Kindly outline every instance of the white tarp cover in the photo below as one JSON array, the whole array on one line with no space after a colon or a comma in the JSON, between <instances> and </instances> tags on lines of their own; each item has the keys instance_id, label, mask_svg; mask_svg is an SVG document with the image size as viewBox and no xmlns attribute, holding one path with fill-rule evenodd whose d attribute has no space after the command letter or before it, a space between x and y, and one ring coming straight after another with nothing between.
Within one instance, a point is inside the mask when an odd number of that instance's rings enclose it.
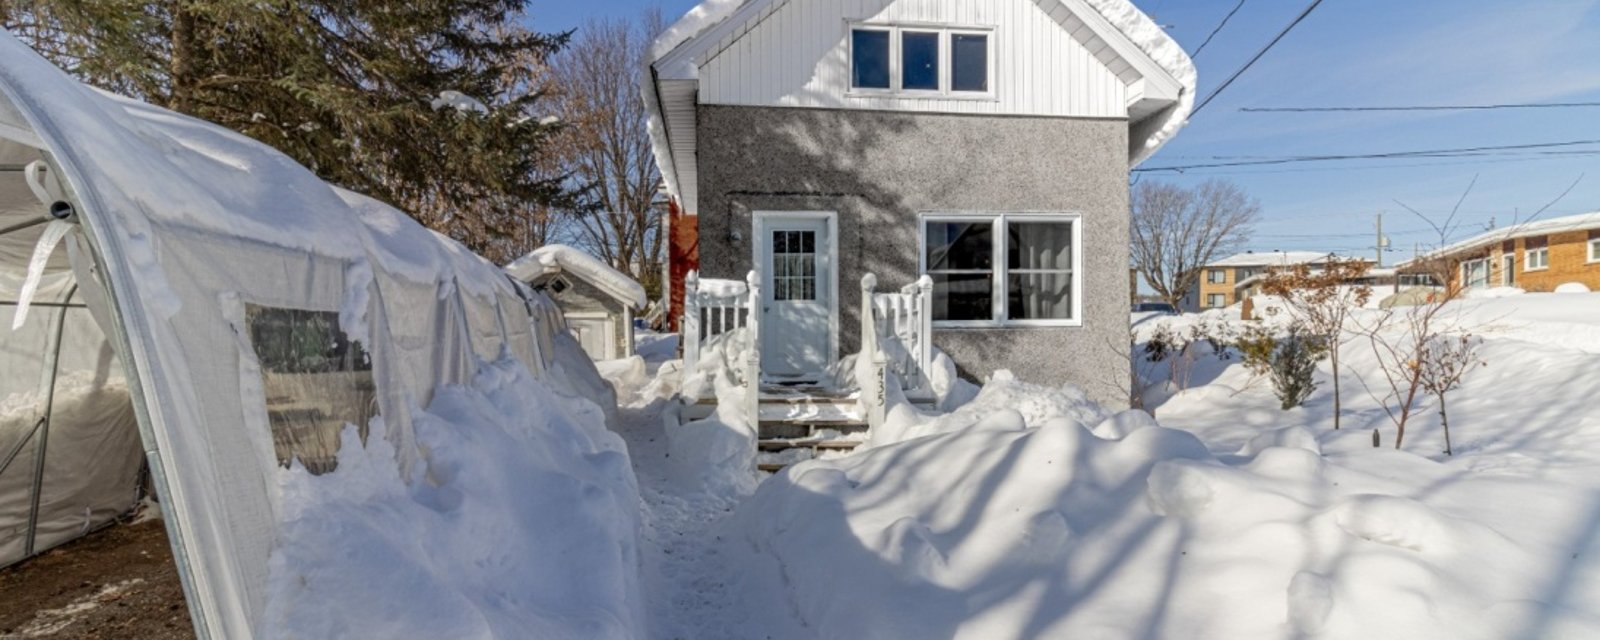
<instances>
[{"instance_id":1,"label":"white tarp cover","mask_svg":"<svg viewBox=\"0 0 1600 640\"><path fill-rule=\"evenodd\" d=\"M137 483L141 460L138 429L121 368L110 345L78 295L70 308L36 307L20 330L9 331L16 307L0 304L0 332L8 333L0 345L0 463L11 462L0 470L0 567L25 558L34 493L40 494L32 552L38 553L75 538L129 510L138 499ZM35 297L35 302L65 304L73 290L70 273L50 275ZM13 303L21 282L6 270L0 270L0 302ZM47 354L59 323L62 346L54 377L48 375ZM40 442L44 443L44 467L37 466ZM48 424L43 421L47 403L51 408Z\"/></svg>"},{"instance_id":2,"label":"white tarp cover","mask_svg":"<svg viewBox=\"0 0 1600 640\"><path fill-rule=\"evenodd\" d=\"M111 367L75 356L66 374L106 372L104 394L131 385L143 443L194 614L205 637L250 638L262 616L271 554L282 509L277 475L286 446L323 449L293 451L305 468L327 466L340 443L323 426L380 415L403 474L421 462L411 419L413 407L427 407L436 387L469 383L478 357L494 357L506 349L536 373L550 369L553 335L565 329L552 303L512 283L502 271L453 242L439 238L390 206L329 186L284 155L232 131L81 85L5 32L0 37L0 138L35 136L63 177L82 223L68 240L92 251L105 285L84 286L84 297L109 293L108 333L124 346L138 384L116 387ZM19 280L37 227L12 237L19 245L0 244L0 274ZM306 335L320 335L328 357L310 366L303 360ZM51 315L36 308L23 334L2 335L7 346L39 340L26 332ZM90 402L96 425L127 423L127 416ZM73 274L60 255L51 262L51 274ZM111 454L110 472L123 474L128 461Z\"/></svg>"}]
</instances>

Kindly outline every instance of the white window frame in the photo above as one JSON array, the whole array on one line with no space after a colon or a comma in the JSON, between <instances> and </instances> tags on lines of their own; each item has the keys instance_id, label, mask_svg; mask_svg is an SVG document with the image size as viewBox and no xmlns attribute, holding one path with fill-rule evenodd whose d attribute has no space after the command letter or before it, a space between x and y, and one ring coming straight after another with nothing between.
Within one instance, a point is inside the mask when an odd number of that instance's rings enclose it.
<instances>
[{"instance_id":1,"label":"white window frame","mask_svg":"<svg viewBox=\"0 0 1600 640\"><path fill-rule=\"evenodd\" d=\"M997 99L997 39L994 26L907 22L893 23L847 21L845 39L847 44L846 77L846 96L861 98L941 99L993 101ZM938 33L940 43L939 86L937 90L907 90L903 88L903 35L905 31ZM889 60L890 87L886 89L872 88L859 88L854 86L854 34L855 30L884 31L890 33ZM987 37L987 92L953 91L953 35L982 35Z\"/></svg>"},{"instance_id":2,"label":"white window frame","mask_svg":"<svg viewBox=\"0 0 1600 640\"><path fill-rule=\"evenodd\" d=\"M1485 288L1489 286L1490 280L1490 265L1487 258L1478 258L1463 261L1460 266L1460 276L1463 289L1476 288ZM1483 267L1483 281L1475 283L1471 275L1475 268L1480 265Z\"/></svg>"},{"instance_id":3,"label":"white window frame","mask_svg":"<svg viewBox=\"0 0 1600 640\"><path fill-rule=\"evenodd\" d=\"M1549 248L1548 244L1542 247L1533 249L1525 249L1524 254L1525 272L1540 271L1545 270L1549 268ZM1536 254L1542 257L1542 264L1538 266L1534 266L1534 258Z\"/></svg>"},{"instance_id":4,"label":"white window frame","mask_svg":"<svg viewBox=\"0 0 1600 640\"><path fill-rule=\"evenodd\" d=\"M933 326L941 328L1083 327L1082 286L1083 281L1082 266L1083 226L1081 214L1066 212L958 212L929 212L918 215L918 242L917 246L919 274L928 274L926 229L929 222L989 222L994 225L992 233L992 312L990 320L933 320ZM1069 319L1026 319L1016 320L1007 318L1007 284L1009 269L1006 247L1006 223L1019 222L1071 223L1072 227L1071 304L1074 317Z\"/></svg>"},{"instance_id":5,"label":"white window frame","mask_svg":"<svg viewBox=\"0 0 1600 640\"><path fill-rule=\"evenodd\" d=\"M1587 241L1588 253L1588 257L1587 264L1600 263L1600 237L1592 238Z\"/></svg>"},{"instance_id":6,"label":"white window frame","mask_svg":"<svg viewBox=\"0 0 1600 640\"><path fill-rule=\"evenodd\" d=\"M1516 269L1517 261L1514 254L1505 254L1502 259L1501 272L1501 286L1510 287L1515 286L1516 282Z\"/></svg>"}]
</instances>

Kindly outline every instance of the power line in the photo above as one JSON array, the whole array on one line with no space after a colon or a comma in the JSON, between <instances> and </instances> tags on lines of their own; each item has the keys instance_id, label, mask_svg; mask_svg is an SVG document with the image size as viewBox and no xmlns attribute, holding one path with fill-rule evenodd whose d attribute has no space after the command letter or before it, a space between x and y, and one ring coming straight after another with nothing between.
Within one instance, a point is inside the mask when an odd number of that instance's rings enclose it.
<instances>
[{"instance_id":1,"label":"power line","mask_svg":"<svg viewBox=\"0 0 1600 640\"><path fill-rule=\"evenodd\" d=\"M1197 57L1220 31L1226 26L1231 19L1245 4L1246 0L1240 0L1225 16L1222 20L1196 49L1191 58Z\"/></svg>"},{"instance_id":2,"label":"power line","mask_svg":"<svg viewBox=\"0 0 1600 640\"><path fill-rule=\"evenodd\" d=\"M1388 170L1416 168L1507 164L1540 161L1562 160L1573 156L1540 155L1536 156L1496 157L1451 161L1423 162L1396 164L1370 164L1366 165L1301 167L1275 169L1214 171L1210 170L1196 170L1195 174L1214 177L1281 174ZM1600 155L1600 150L1581 154L1585 156ZM1476 156L1442 156L1446 158L1458 157L1471 158Z\"/></svg>"},{"instance_id":3,"label":"power line","mask_svg":"<svg viewBox=\"0 0 1600 640\"><path fill-rule=\"evenodd\" d=\"M1317 7L1321 4L1324 0L1315 0L1304 10L1285 28L1243 66L1235 72L1197 106L1193 110L1190 115L1192 117L1201 111L1238 78L1249 69L1301 22Z\"/></svg>"},{"instance_id":4,"label":"power line","mask_svg":"<svg viewBox=\"0 0 1600 640\"><path fill-rule=\"evenodd\" d=\"M1432 105L1345 107L1249 107L1239 108L1240 112L1265 113L1310 113L1333 112L1397 112L1420 111L1456 111L1479 110L1559 108L1585 108L1600 107L1600 102L1568 102L1566 103L1517 103L1470 105Z\"/></svg>"},{"instance_id":5,"label":"power line","mask_svg":"<svg viewBox=\"0 0 1600 640\"><path fill-rule=\"evenodd\" d=\"M1180 171L1195 169L1286 164L1304 162L1314 162L1371 159L1434 157L1469 157L1477 155L1485 155L1489 152L1553 148L1600 144L1600 140L1582 140L1576 141L1447 149L1404 151L1356 154L1293 156L1289 157L1156 167L1143 167L1132 170L1137 172Z\"/></svg>"}]
</instances>

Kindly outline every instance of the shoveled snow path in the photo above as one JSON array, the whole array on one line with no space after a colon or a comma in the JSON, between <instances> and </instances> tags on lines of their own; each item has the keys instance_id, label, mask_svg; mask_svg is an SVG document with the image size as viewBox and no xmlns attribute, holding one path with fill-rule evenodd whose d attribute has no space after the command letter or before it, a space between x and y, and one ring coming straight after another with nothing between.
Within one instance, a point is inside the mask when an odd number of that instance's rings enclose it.
<instances>
[{"instance_id":1,"label":"shoveled snow path","mask_svg":"<svg viewBox=\"0 0 1600 640\"><path fill-rule=\"evenodd\" d=\"M650 634L664 640L736 637L727 634L727 622L739 616L726 577L734 570L723 554L726 547L719 531L738 501L675 486L669 481L667 443L662 415L668 401L658 399L644 406L623 407L620 412L618 430L627 443L639 483L644 509L642 540L643 581Z\"/></svg>"}]
</instances>

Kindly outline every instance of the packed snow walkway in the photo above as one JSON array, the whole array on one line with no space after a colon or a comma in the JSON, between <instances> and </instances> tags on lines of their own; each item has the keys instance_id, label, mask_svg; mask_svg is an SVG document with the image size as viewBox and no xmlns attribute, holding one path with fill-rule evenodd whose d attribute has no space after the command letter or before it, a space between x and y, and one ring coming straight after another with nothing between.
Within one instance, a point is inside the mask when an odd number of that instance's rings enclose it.
<instances>
[{"instance_id":1,"label":"packed snow walkway","mask_svg":"<svg viewBox=\"0 0 1600 640\"><path fill-rule=\"evenodd\" d=\"M769 636L772 610L760 611L750 605L763 599L747 590L745 579L751 577L735 545L732 518L743 497L739 492L719 491L676 477L665 427L665 413L677 381L673 370L660 375L661 362L675 349L675 340L655 338L660 344L641 344L640 353L645 357L603 364L603 371L617 388L619 407L617 430L627 444L639 484L643 519L641 535L642 582L650 637L662 640L736 640ZM766 604L782 609L781 596Z\"/></svg>"}]
</instances>

